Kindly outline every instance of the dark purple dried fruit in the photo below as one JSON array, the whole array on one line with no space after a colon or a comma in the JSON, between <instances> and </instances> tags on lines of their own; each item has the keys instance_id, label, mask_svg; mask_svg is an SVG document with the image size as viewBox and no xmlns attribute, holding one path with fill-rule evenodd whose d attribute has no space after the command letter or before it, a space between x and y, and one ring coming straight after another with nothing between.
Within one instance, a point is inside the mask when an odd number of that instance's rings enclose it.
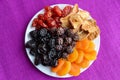
<instances>
[{"instance_id":1,"label":"dark purple dried fruit","mask_svg":"<svg viewBox=\"0 0 120 80\"><path fill-rule=\"evenodd\" d=\"M33 48L33 49L30 50L30 54L34 56L35 56L36 53L37 55L37 50Z\"/></svg>"},{"instance_id":2,"label":"dark purple dried fruit","mask_svg":"<svg viewBox=\"0 0 120 80\"><path fill-rule=\"evenodd\" d=\"M47 52L46 45L44 44L39 44L38 49L38 53L43 54L45 54Z\"/></svg>"},{"instance_id":3,"label":"dark purple dried fruit","mask_svg":"<svg viewBox=\"0 0 120 80\"><path fill-rule=\"evenodd\" d=\"M67 36L72 37L74 34L73 30L71 29L67 29L66 32Z\"/></svg>"},{"instance_id":4,"label":"dark purple dried fruit","mask_svg":"<svg viewBox=\"0 0 120 80\"><path fill-rule=\"evenodd\" d=\"M68 46L66 50L68 54L69 54L73 52L73 50L72 46Z\"/></svg>"},{"instance_id":5,"label":"dark purple dried fruit","mask_svg":"<svg viewBox=\"0 0 120 80\"><path fill-rule=\"evenodd\" d=\"M79 40L79 36L76 32L76 34L74 34L73 39L74 41L78 41Z\"/></svg>"},{"instance_id":6,"label":"dark purple dried fruit","mask_svg":"<svg viewBox=\"0 0 120 80\"><path fill-rule=\"evenodd\" d=\"M62 49L62 45L56 45L56 47L55 47L57 51L63 50Z\"/></svg>"},{"instance_id":7,"label":"dark purple dried fruit","mask_svg":"<svg viewBox=\"0 0 120 80\"><path fill-rule=\"evenodd\" d=\"M60 50L58 53L57 51L56 58L58 59L62 57L62 52Z\"/></svg>"},{"instance_id":8,"label":"dark purple dried fruit","mask_svg":"<svg viewBox=\"0 0 120 80\"><path fill-rule=\"evenodd\" d=\"M47 55L44 55L42 59L41 60L43 65L45 66L49 66L50 62L50 60L49 60Z\"/></svg>"},{"instance_id":9,"label":"dark purple dried fruit","mask_svg":"<svg viewBox=\"0 0 120 80\"><path fill-rule=\"evenodd\" d=\"M48 53L49 60L50 59L51 59L55 57L56 55L56 50L55 49L51 49Z\"/></svg>"},{"instance_id":10,"label":"dark purple dried fruit","mask_svg":"<svg viewBox=\"0 0 120 80\"><path fill-rule=\"evenodd\" d=\"M56 59L55 59L51 60L50 66L51 65L53 67L57 66L57 64L58 64Z\"/></svg>"},{"instance_id":11,"label":"dark purple dried fruit","mask_svg":"<svg viewBox=\"0 0 120 80\"><path fill-rule=\"evenodd\" d=\"M75 47L76 43L74 40L71 44L72 47Z\"/></svg>"},{"instance_id":12,"label":"dark purple dried fruit","mask_svg":"<svg viewBox=\"0 0 120 80\"><path fill-rule=\"evenodd\" d=\"M57 43L58 45L62 45L63 43L63 38L59 37L58 36Z\"/></svg>"},{"instance_id":13,"label":"dark purple dried fruit","mask_svg":"<svg viewBox=\"0 0 120 80\"><path fill-rule=\"evenodd\" d=\"M69 44L72 42L72 38L70 37L66 37L65 40L66 43Z\"/></svg>"},{"instance_id":14,"label":"dark purple dried fruit","mask_svg":"<svg viewBox=\"0 0 120 80\"><path fill-rule=\"evenodd\" d=\"M61 27L60 26L57 30L57 35L63 35L64 33L64 29Z\"/></svg>"},{"instance_id":15,"label":"dark purple dried fruit","mask_svg":"<svg viewBox=\"0 0 120 80\"><path fill-rule=\"evenodd\" d=\"M29 40L26 44L26 48L36 48L36 42L33 40Z\"/></svg>"},{"instance_id":16,"label":"dark purple dried fruit","mask_svg":"<svg viewBox=\"0 0 120 80\"><path fill-rule=\"evenodd\" d=\"M44 37L42 36L46 36L47 32L47 29L45 28L43 28L38 31L38 35Z\"/></svg>"},{"instance_id":17,"label":"dark purple dried fruit","mask_svg":"<svg viewBox=\"0 0 120 80\"><path fill-rule=\"evenodd\" d=\"M33 38L37 38L37 30L34 30L30 32L30 36Z\"/></svg>"},{"instance_id":18,"label":"dark purple dried fruit","mask_svg":"<svg viewBox=\"0 0 120 80\"><path fill-rule=\"evenodd\" d=\"M55 46L55 39L50 39L48 44L50 48L56 47Z\"/></svg>"},{"instance_id":19,"label":"dark purple dried fruit","mask_svg":"<svg viewBox=\"0 0 120 80\"><path fill-rule=\"evenodd\" d=\"M67 58L68 54L65 52L63 52L62 57L63 58Z\"/></svg>"},{"instance_id":20,"label":"dark purple dried fruit","mask_svg":"<svg viewBox=\"0 0 120 80\"><path fill-rule=\"evenodd\" d=\"M34 64L37 65L41 62L41 61L39 57L40 56L36 56L34 60Z\"/></svg>"},{"instance_id":21,"label":"dark purple dried fruit","mask_svg":"<svg viewBox=\"0 0 120 80\"><path fill-rule=\"evenodd\" d=\"M34 64L36 65L40 64L40 63L45 66L56 66L57 64L57 60L61 58L67 58L68 54L72 53L73 51L73 49L77 40L78 40L78 35L73 33L72 29L59 27L60 28L50 28L52 29L41 28L38 30L31 31L30 33L32 40L29 40L26 44L26 48L30 48L30 55L31 53L34 57L35 55Z\"/></svg>"}]
</instances>

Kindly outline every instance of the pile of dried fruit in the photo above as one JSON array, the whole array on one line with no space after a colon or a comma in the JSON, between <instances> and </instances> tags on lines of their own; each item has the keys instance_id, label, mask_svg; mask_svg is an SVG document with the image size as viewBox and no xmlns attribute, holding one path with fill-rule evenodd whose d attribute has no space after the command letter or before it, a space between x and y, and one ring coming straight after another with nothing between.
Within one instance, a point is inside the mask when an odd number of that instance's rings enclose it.
<instances>
[{"instance_id":1,"label":"pile of dried fruit","mask_svg":"<svg viewBox=\"0 0 120 80\"><path fill-rule=\"evenodd\" d=\"M99 33L99 29L96 24L96 22L92 19L88 19L90 16L88 12L81 10L78 9L78 5L77 4L72 8L71 6L67 6L62 10L57 6L51 7L49 6L45 7L45 11L44 14L39 14L33 21L32 26L36 29L30 32L31 40L29 40L26 44L26 48L29 48L30 50L30 54L34 56L35 56L34 63L36 65L41 64L45 66L52 66L51 71L56 73L60 76L62 76L68 74L68 73L74 76L76 76L80 74L80 69L88 67L90 60L94 60L96 59L96 55L95 46L93 42L91 40L95 39L98 35Z\"/></svg>"},{"instance_id":2,"label":"pile of dried fruit","mask_svg":"<svg viewBox=\"0 0 120 80\"><path fill-rule=\"evenodd\" d=\"M55 27L50 29L42 28L38 30L35 30L30 32L30 35L32 39L26 43L26 47L29 48L30 48L30 53L35 56L35 63L34 61L35 65L41 64L40 63L46 66L57 66L57 60L61 58L66 58L67 56L68 55L73 52L73 48L75 47L76 40L77 41L79 40L79 36L77 34L73 33L73 31L71 29L59 27L60 28L55 28Z\"/></svg>"},{"instance_id":3,"label":"pile of dried fruit","mask_svg":"<svg viewBox=\"0 0 120 80\"><path fill-rule=\"evenodd\" d=\"M88 67L91 60L95 60L96 58L96 51L94 50L95 46L93 42L87 39L83 39L85 40L79 41L76 43L76 47L75 47L73 52L72 53L68 55L67 60L63 59L59 59L58 61L58 65L56 67L52 67L52 68L51 70L61 76L66 75L68 73L74 76L78 76L80 73L80 69L85 68L87 68Z\"/></svg>"}]
</instances>

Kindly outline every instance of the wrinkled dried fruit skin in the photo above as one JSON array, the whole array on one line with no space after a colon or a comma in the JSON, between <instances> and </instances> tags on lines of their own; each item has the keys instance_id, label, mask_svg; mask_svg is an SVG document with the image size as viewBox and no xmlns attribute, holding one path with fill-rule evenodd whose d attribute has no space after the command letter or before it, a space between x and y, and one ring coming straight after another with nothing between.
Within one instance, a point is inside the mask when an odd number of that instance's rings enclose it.
<instances>
[{"instance_id":1,"label":"wrinkled dried fruit skin","mask_svg":"<svg viewBox=\"0 0 120 80\"><path fill-rule=\"evenodd\" d=\"M54 27L52 28L42 28L35 30L31 31L30 33L32 40L28 41L26 44L26 48L30 48L30 55L31 53L34 57L35 56L34 64L37 65L41 64L45 66L57 66L57 63L58 59L63 58L67 59L67 56L73 52L73 49L75 46L76 41L72 39L76 36L73 37L73 35L76 35L71 29L59 27L59 28ZM40 57L37 57L38 56Z\"/></svg>"}]
</instances>

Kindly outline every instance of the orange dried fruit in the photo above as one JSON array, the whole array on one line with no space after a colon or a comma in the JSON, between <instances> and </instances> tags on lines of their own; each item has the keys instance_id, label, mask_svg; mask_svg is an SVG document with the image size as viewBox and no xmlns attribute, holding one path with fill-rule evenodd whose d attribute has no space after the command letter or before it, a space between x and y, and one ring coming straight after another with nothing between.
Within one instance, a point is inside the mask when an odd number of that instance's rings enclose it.
<instances>
[{"instance_id":1,"label":"orange dried fruit","mask_svg":"<svg viewBox=\"0 0 120 80\"><path fill-rule=\"evenodd\" d=\"M52 67L51 70L52 72L56 72L60 70L65 62L65 60L63 59L59 59L58 61L58 65L56 67Z\"/></svg>"},{"instance_id":2,"label":"orange dried fruit","mask_svg":"<svg viewBox=\"0 0 120 80\"><path fill-rule=\"evenodd\" d=\"M75 48L72 53L68 55L67 59L69 60L67 61L73 62L77 59L78 55L78 52Z\"/></svg>"},{"instance_id":3,"label":"orange dried fruit","mask_svg":"<svg viewBox=\"0 0 120 80\"><path fill-rule=\"evenodd\" d=\"M89 45L89 40L86 38L82 40L77 42L76 44L76 48L79 49L84 50L88 49Z\"/></svg>"},{"instance_id":4,"label":"orange dried fruit","mask_svg":"<svg viewBox=\"0 0 120 80\"><path fill-rule=\"evenodd\" d=\"M95 45L93 41L90 41L89 46L85 51L85 52L89 52L95 49Z\"/></svg>"},{"instance_id":5,"label":"orange dried fruit","mask_svg":"<svg viewBox=\"0 0 120 80\"><path fill-rule=\"evenodd\" d=\"M71 65L71 69L69 73L70 75L77 76L80 74L80 66L76 65L78 64L72 63Z\"/></svg>"},{"instance_id":6,"label":"orange dried fruit","mask_svg":"<svg viewBox=\"0 0 120 80\"><path fill-rule=\"evenodd\" d=\"M76 43L76 47L75 45L76 49L79 49L81 46L81 42L79 41L77 42Z\"/></svg>"},{"instance_id":7,"label":"orange dried fruit","mask_svg":"<svg viewBox=\"0 0 120 80\"><path fill-rule=\"evenodd\" d=\"M61 69L57 71L57 75L62 76L66 75L70 70L71 68L71 63L72 62L66 61L65 62L61 68Z\"/></svg>"},{"instance_id":8,"label":"orange dried fruit","mask_svg":"<svg viewBox=\"0 0 120 80\"><path fill-rule=\"evenodd\" d=\"M89 65L90 61L84 58L82 62L78 64L81 68L87 68Z\"/></svg>"},{"instance_id":9,"label":"orange dried fruit","mask_svg":"<svg viewBox=\"0 0 120 80\"><path fill-rule=\"evenodd\" d=\"M95 50L92 51L85 54L85 58L89 60L95 60L97 56L97 55Z\"/></svg>"},{"instance_id":10,"label":"orange dried fruit","mask_svg":"<svg viewBox=\"0 0 120 80\"><path fill-rule=\"evenodd\" d=\"M84 57L84 52L80 50L78 52L78 57L75 62L75 63L79 63L82 62L82 61Z\"/></svg>"}]
</instances>

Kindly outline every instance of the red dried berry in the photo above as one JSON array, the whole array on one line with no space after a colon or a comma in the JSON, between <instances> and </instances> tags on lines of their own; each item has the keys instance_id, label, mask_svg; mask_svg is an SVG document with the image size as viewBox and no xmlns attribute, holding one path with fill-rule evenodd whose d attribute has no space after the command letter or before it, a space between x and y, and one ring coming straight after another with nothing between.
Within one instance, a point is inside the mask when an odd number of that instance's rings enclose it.
<instances>
[{"instance_id":1,"label":"red dried berry","mask_svg":"<svg viewBox=\"0 0 120 80\"><path fill-rule=\"evenodd\" d=\"M52 16L52 12L50 11L48 11L44 13L45 18L48 18Z\"/></svg>"},{"instance_id":2,"label":"red dried berry","mask_svg":"<svg viewBox=\"0 0 120 80\"><path fill-rule=\"evenodd\" d=\"M35 18L32 23L32 26L35 27L36 27L39 19L37 18Z\"/></svg>"},{"instance_id":3,"label":"red dried berry","mask_svg":"<svg viewBox=\"0 0 120 80\"><path fill-rule=\"evenodd\" d=\"M44 14L39 14L38 17L38 19L43 20L44 20Z\"/></svg>"},{"instance_id":4,"label":"red dried berry","mask_svg":"<svg viewBox=\"0 0 120 80\"><path fill-rule=\"evenodd\" d=\"M57 26L56 21L52 18L48 18L47 21L48 26L51 27L56 27Z\"/></svg>"},{"instance_id":5,"label":"red dried berry","mask_svg":"<svg viewBox=\"0 0 120 80\"><path fill-rule=\"evenodd\" d=\"M39 20L38 23L41 27L47 28L48 26L41 20Z\"/></svg>"},{"instance_id":6,"label":"red dried berry","mask_svg":"<svg viewBox=\"0 0 120 80\"><path fill-rule=\"evenodd\" d=\"M63 9L63 13L62 16L64 17L68 15L71 11L72 7L71 6L67 6Z\"/></svg>"},{"instance_id":7,"label":"red dried berry","mask_svg":"<svg viewBox=\"0 0 120 80\"><path fill-rule=\"evenodd\" d=\"M58 6L54 6L53 11L56 15L60 17L61 15L62 17L62 11Z\"/></svg>"},{"instance_id":8,"label":"red dried berry","mask_svg":"<svg viewBox=\"0 0 120 80\"><path fill-rule=\"evenodd\" d=\"M45 12L50 11L52 8L49 6L47 6L43 9L45 9Z\"/></svg>"}]
</instances>

